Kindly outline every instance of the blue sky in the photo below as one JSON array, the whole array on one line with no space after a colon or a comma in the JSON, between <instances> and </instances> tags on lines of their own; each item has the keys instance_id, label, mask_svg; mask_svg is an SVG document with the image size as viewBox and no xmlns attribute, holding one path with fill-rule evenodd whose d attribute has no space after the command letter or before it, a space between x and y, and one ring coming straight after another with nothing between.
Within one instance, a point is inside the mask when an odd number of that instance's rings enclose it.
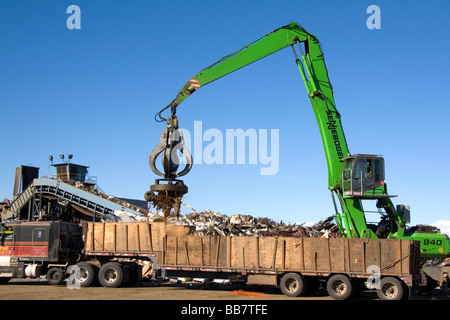
<instances>
[{"instance_id":1,"label":"blue sky","mask_svg":"<svg viewBox=\"0 0 450 320\"><path fill-rule=\"evenodd\" d=\"M447 182L450 130L447 114L450 106L448 89L450 38L448 22L450 2L433 0L359 1L156 1L42 0L38 1L0 0L0 105L1 115L0 198L11 198L15 166L33 165L41 168L40 175L48 175L48 155L74 154L73 162L90 166L90 174L97 176L99 185L107 194L140 199L157 177L149 169L148 156L158 142L163 125L154 121L154 114L169 103L192 76L215 61L272 30L294 21L318 37L321 43L351 153L382 154L386 163L386 181L396 204L403 203L411 206L412 224L450 220L450 211L447 201ZM196 165L184 179L190 190L183 200L197 210L209 209L226 214L248 214L293 222L317 221L334 213L327 185L327 169L321 140L313 112L293 59L292 51L288 48L204 87L179 106L177 114L182 127L193 132L194 121L202 121L203 130L213 128L225 133L226 129L278 129L280 137L279 170L276 175L260 176L261 165ZM77 4L81 10L81 30L69 30L66 25L68 5ZM381 10L381 30L369 30L366 25L368 5L377 4ZM378 220L376 215L367 219Z\"/></svg>"}]
</instances>

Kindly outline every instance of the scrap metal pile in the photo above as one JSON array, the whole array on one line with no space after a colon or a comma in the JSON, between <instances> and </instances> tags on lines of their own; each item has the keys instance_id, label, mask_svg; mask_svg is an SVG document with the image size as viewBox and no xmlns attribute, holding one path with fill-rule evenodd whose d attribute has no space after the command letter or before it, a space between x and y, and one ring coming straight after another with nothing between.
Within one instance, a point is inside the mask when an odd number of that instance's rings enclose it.
<instances>
[{"instance_id":1,"label":"scrap metal pile","mask_svg":"<svg viewBox=\"0 0 450 320\"><path fill-rule=\"evenodd\" d=\"M228 236L232 235L241 236L280 236L303 237L335 237L340 228L333 222L334 216L329 217L311 226L303 224L288 224L265 218L258 218L248 215L237 215L229 216L208 210L201 212L195 211L184 216L180 215L180 207L183 203L182 198L188 191L187 186L178 178L185 175L191 170L193 162L191 153L185 145L182 131L179 127L176 110L177 104L175 100L155 115L155 121L164 122L168 125L162 131L158 145L152 151L149 158L150 169L163 179L156 179L154 184L150 186L150 190L146 192L144 199L163 215L149 213L149 221L164 221L168 224L195 226L195 234L200 235ZM157 168L156 163L157 159L161 154L162 172ZM170 117L164 118L161 112L171 109ZM179 171L179 164L185 162L185 168Z\"/></svg>"},{"instance_id":2,"label":"scrap metal pile","mask_svg":"<svg viewBox=\"0 0 450 320\"><path fill-rule=\"evenodd\" d=\"M292 224L281 221L277 222L268 218L260 218L241 214L229 216L216 212L206 210L202 212L195 212L178 216L172 215L166 218L166 224L172 224L191 226L195 226L195 235L230 236L273 236L296 237L338 237L339 230L338 226L334 221L334 216L328 217L314 224L298 223ZM165 218L159 215L153 215L148 218L152 221L160 221Z\"/></svg>"}]
</instances>

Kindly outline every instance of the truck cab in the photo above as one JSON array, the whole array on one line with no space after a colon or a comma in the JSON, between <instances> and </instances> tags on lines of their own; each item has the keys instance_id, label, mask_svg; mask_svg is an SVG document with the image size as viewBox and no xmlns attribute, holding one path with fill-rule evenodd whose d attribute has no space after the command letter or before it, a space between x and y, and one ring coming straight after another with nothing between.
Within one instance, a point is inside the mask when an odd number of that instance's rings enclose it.
<instances>
[{"instance_id":1,"label":"truck cab","mask_svg":"<svg viewBox=\"0 0 450 320\"><path fill-rule=\"evenodd\" d=\"M358 154L349 156L342 159L345 163L342 173L342 188L344 196L366 198L376 198L382 196L388 196L386 190L384 181L385 177L384 170L384 160L381 156L365 154Z\"/></svg>"},{"instance_id":2,"label":"truck cab","mask_svg":"<svg viewBox=\"0 0 450 320\"><path fill-rule=\"evenodd\" d=\"M51 270L56 271L57 269L59 276L71 262L77 258L82 248L82 235L81 228L77 225L60 221L31 222L15 221L0 224L0 280L6 281L16 277L20 278L29 277L33 278L47 274Z\"/></svg>"}]
</instances>

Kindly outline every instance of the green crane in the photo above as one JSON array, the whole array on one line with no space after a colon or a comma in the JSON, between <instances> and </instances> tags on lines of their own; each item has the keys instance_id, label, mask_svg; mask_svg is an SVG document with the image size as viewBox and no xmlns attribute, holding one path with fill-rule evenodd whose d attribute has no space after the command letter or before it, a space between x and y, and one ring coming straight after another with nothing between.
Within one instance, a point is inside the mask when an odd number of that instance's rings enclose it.
<instances>
[{"instance_id":1,"label":"green crane","mask_svg":"<svg viewBox=\"0 0 450 320\"><path fill-rule=\"evenodd\" d=\"M198 73L188 81L170 104L155 115L160 121L167 120L169 127L178 124L175 115L177 106L201 87L284 48L291 46L299 70L313 108L321 134L328 167L328 186L331 193L336 213L336 219L342 235L349 238L377 238L381 236L368 226L362 204L362 200L373 200L384 215L387 233L383 236L389 238L419 240L421 245L422 258L442 258L448 255L450 245L447 235L437 233L407 232L406 228L409 212L408 207L400 206L395 207L390 199L394 196L388 194L384 174L384 159L380 156L368 154L351 154L348 147L341 122L341 116L336 107L332 89L319 40L297 23L292 22L265 35L236 51L227 55ZM161 112L170 108L173 113L169 119L162 118ZM150 163L155 163L151 156Z\"/></svg>"}]
</instances>

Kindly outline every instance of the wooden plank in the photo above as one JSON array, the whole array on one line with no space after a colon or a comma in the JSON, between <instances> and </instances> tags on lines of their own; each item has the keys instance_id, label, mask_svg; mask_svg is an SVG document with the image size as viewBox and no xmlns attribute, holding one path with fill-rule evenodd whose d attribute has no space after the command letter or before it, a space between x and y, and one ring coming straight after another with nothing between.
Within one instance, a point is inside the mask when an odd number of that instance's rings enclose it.
<instances>
[{"instance_id":1,"label":"wooden plank","mask_svg":"<svg viewBox=\"0 0 450 320\"><path fill-rule=\"evenodd\" d=\"M231 247L232 249L230 253L230 267L236 267L243 268L245 263L244 263L242 254L242 250L243 246L242 246L240 241L239 241L241 237L234 236L230 238L231 240Z\"/></svg>"},{"instance_id":2,"label":"wooden plank","mask_svg":"<svg viewBox=\"0 0 450 320\"><path fill-rule=\"evenodd\" d=\"M350 247L349 240L351 239L345 238L344 241L344 246L345 250L344 253L345 269L346 271L350 271L351 266L350 259Z\"/></svg>"},{"instance_id":3,"label":"wooden plank","mask_svg":"<svg viewBox=\"0 0 450 320\"><path fill-rule=\"evenodd\" d=\"M150 246L150 251L154 251L153 243L152 238L152 231L151 224L148 224L147 229L148 227L149 241L148 239Z\"/></svg>"},{"instance_id":4,"label":"wooden plank","mask_svg":"<svg viewBox=\"0 0 450 320\"><path fill-rule=\"evenodd\" d=\"M272 256L271 268L275 268L276 266L276 258L278 250L278 238L275 238L274 245L273 249Z\"/></svg>"},{"instance_id":5,"label":"wooden plank","mask_svg":"<svg viewBox=\"0 0 450 320\"><path fill-rule=\"evenodd\" d=\"M175 253L176 251L176 264L179 265L188 265L188 256L186 242L186 237L176 237L177 241L176 242Z\"/></svg>"},{"instance_id":6,"label":"wooden plank","mask_svg":"<svg viewBox=\"0 0 450 320\"><path fill-rule=\"evenodd\" d=\"M245 267L248 268L258 268L259 263L258 259L259 255L258 251L259 245L258 241L258 237L243 237L248 239L244 248Z\"/></svg>"},{"instance_id":7,"label":"wooden plank","mask_svg":"<svg viewBox=\"0 0 450 320\"><path fill-rule=\"evenodd\" d=\"M139 228L139 224L136 224L136 228L137 232L136 239L138 249L136 250L139 252L141 251L140 242L140 237L141 239Z\"/></svg>"},{"instance_id":8,"label":"wooden plank","mask_svg":"<svg viewBox=\"0 0 450 320\"><path fill-rule=\"evenodd\" d=\"M211 262L214 261L212 250L213 252L212 237L210 236L203 236L202 239L202 266L213 266L213 262Z\"/></svg>"},{"instance_id":9,"label":"wooden plank","mask_svg":"<svg viewBox=\"0 0 450 320\"><path fill-rule=\"evenodd\" d=\"M188 255L188 261L187 261L189 265L198 266L202 266L203 264L203 248L202 237L200 236L191 235L186 237L186 244Z\"/></svg>"},{"instance_id":10,"label":"wooden plank","mask_svg":"<svg viewBox=\"0 0 450 320\"><path fill-rule=\"evenodd\" d=\"M411 246L411 242L407 241L402 241L402 256L401 267L402 271L400 271L404 274L407 274L412 273L412 267L410 263L414 254L412 249Z\"/></svg>"},{"instance_id":11,"label":"wooden plank","mask_svg":"<svg viewBox=\"0 0 450 320\"><path fill-rule=\"evenodd\" d=\"M346 260L344 256L345 252L345 240L342 238L337 238L335 239L329 239L329 253L330 267L330 271L335 272L345 272L346 264Z\"/></svg>"},{"instance_id":12,"label":"wooden plank","mask_svg":"<svg viewBox=\"0 0 450 320\"><path fill-rule=\"evenodd\" d=\"M201 247L200 254L200 264L198 265L203 266L204 264L203 260L204 252L203 239L205 238L201 237L200 238L200 249Z\"/></svg>"},{"instance_id":13,"label":"wooden plank","mask_svg":"<svg viewBox=\"0 0 450 320\"><path fill-rule=\"evenodd\" d=\"M85 244L85 250L88 252L93 250L94 248L94 240L93 227L93 223L91 222L89 222L85 224L86 231L85 237L85 241L84 246Z\"/></svg>"},{"instance_id":14,"label":"wooden plank","mask_svg":"<svg viewBox=\"0 0 450 320\"><path fill-rule=\"evenodd\" d=\"M274 250L275 246L275 237L261 237L259 240L259 264L261 268L268 269L272 268Z\"/></svg>"},{"instance_id":15,"label":"wooden plank","mask_svg":"<svg viewBox=\"0 0 450 320\"><path fill-rule=\"evenodd\" d=\"M317 247L316 252L317 260L316 264L319 271L324 270L329 271L331 265L329 251L329 239L325 238L319 238L319 241L317 241Z\"/></svg>"},{"instance_id":16,"label":"wooden plank","mask_svg":"<svg viewBox=\"0 0 450 320\"><path fill-rule=\"evenodd\" d=\"M137 252L139 252L139 242L138 225L135 223L126 223L128 232L127 233L128 251Z\"/></svg>"},{"instance_id":17,"label":"wooden plank","mask_svg":"<svg viewBox=\"0 0 450 320\"><path fill-rule=\"evenodd\" d=\"M329 270L330 263L329 259L328 250L328 239L314 238L304 238L304 249L305 269L313 271L325 271Z\"/></svg>"},{"instance_id":18,"label":"wooden plank","mask_svg":"<svg viewBox=\"0 0 450 320\"><path fill-rule=\"evenodd\" d=\"M103 251L104 249L104 223L95 223L94 226L94 251Z\"/></svg>"},{"instance_id":19,"label":"wooden plank","mask_svg":"<svg viewBox=\"0 0 450 320\"><path fill-rule=\"evenodd\" d=\"M255 238L257 239L256 250L256 268L260 268L260 250L259 243L260 237Z\"/></svg>"},{"instance_id":20,"label":"wooden plank","mask_svg":"<svg viewBox=\"0 0 450 320\"><path fill-rule=\"evenodd\" d=\"M152 251L158 252L162 252L164 251L165 235L166 237L165 227L165 223L163 222L154 222L150 224L151 226L151 233Z\"/></svg>"},{"instance_id":21,"label":"wooden plank","mask_svg":"<svg viewBox=\"0 0 450 320\"><path fill-rule=\"evenodd\" d=\"M113 252L116 251L116 224L114 223L105 223L104 228L104 234L105 232L104 239L104 251L109 251Z\"/></svg>"},{"instance_id":22,"label":"wooden plank","mask_svg":"<svg viewBox=\"0 0 450 320\"><path fill-rule=\"evenodd\" d=\"M227 267L231 267L232 265L232 255L231 253L233 248L232 247L232 238L234 237L226 237L226 245L227 243L226 249L226 253L227 261L226 265Z\"/></svg>"},{"instance_id":23,"label":"wooden plank","mask_svg":"<svg viewBox=\"0 0 450 320\"><path fill-rule=\"evenodd\" d=\"M127 225L125 224L120 223L116 225L116 250L122 252L127 252L128 250L128 242L127 229Z\"/></svg>"},{"instance_id":24,"label":"wooden plank","mask_svg":"<svg viewBox=\"0 0 450 320\"><path fill-rule=\"evenodd\" d=\"M307 270L314 270L316 269L315 256L315 251L312 243L309 238L305 238L303 239L304 253L304 268Z\"/></svg>"},{"instance_id":25,"label":"wooden plank","mask_svg":"<svg viewBox=\"0 0 450 320\"><path fill-rule=\"evenodd\" d=\"M360 239L349 239L349 250L350 268L349 272L356 272L363 273L365 272L363 262L363 244Z\"/></svg>"},{"instance_id":26,"label":"wooden plank","mask_svg":"<svg viewBox=\"0 0 450 320\"><path fill-rule=\"evenodd\" d=\"M292 270L303 270L303 238L284 238L285 246L285 269Z\"/></svg>"},{"instance_id":27,"label":"wooden plank","mask_svg":"<svg viewBox=\"0 0 450 320\"><path fill-rule=\"evenodd\" d=\"M284 270L286 266L286 241L284 237L280 237L279 239L278 237L278 250L277 250L275 266L277 269L281 269Z\"/></svg>"},{"instance_id":28,"label":"wooden plank","mask_svg":"<svg viewBox=\"0 0 450 320\"><path fill-rule=\"evenodd\" d=\"M399 240L395 239L390 239L387 241L381 241L382 251L381 258L381 262L380 266L382 274L396 274L400 273L400 259L401 259L399 249L398 251Z\"/></svg>"},{"instance_id":29,"label":"wooden plank","mask_svg":"<svg viewBox=\"0 0 450 320\"><path fill-rule=\"evenodd\" d=\"M394 264L393 268L395 268L395 273L397 274L401 274L402 272L402 264L401 262L403 257L402 255L402 251L401 246L402 248L401 240L399 239L394 242L396 242L394 246L395 247L396 255L396 260L392 263Z\"/></svg>"},{"instance_id":30,"label":"wooden plank","mask_svg":"<svg viewBox=\"0 0 450 320\"><path fill-rule=\"evenodd\" d=\"M302 237L301 242L301 246L302 262L302 269L300 270L305 270L305 250L304 241Z\"/></svg>"},{"instance_id":31,"label":"wooden plank","mask_svg":"<svg viewBox=\"0 0 450 320\"><path fill-rule=\"evenodd\" d=\"M230 241L230 237L222 237L218 237L219 242L218 255L218 267L228 267L229 265L229 259L228 250Z\"/></svg>"},{"instance_id":32,"label":"wooden plank","mask_svg":"<svg viewBox=\"0 0 450 320\"><path fill-rule=\"evenodd\" d=\"M365 270L368 270L369 267L374 266L379 268L380 267L381 259L381 253L382 249L381 246L381 242L377 239L367 239L366 245L365 247L366 253L366 257Z\"/></svg>"},{"instance_id":33,"label":"wooden plank","mask_svg":"<svg viewBox=\"0 0 450 320\"><path fill-rule=\"evenodd\" d=\"M380 263L379 267L380 267L383 273L386 273L388 267L390 263L392 253L391 246L391 242L387 243L384 243L380 241L381 248L380 255Z\"/></svg>"},{"instance_id":34,"label":"wooden plank","mask_svg":"<svg viewBox=\"0 0 450 320\"><path fill-rule=\"evenodd\" d=\"M148 223L136 223L138 224L139 238L139 245L140 251L150 252L152 251L151 232L150 224Z\"/></svg>"},{"instance_id":35,"label":"wooden plank","mask_svg":"<svg viewBox=\"0 0 450 320\"><path fill-rule=\"evenodd\" d=\"M331 254L330 253L330 239L326 239L327 245L327 251L328 257L327 255L328 265L328 270L332 270Z\"/></svg>"},{"instance_id":36,"label":"wooden plank","mask_svg":"<svg viewBox=\"0 0 450 320\"><path fill-rule=\"evenodd\" d=\"M215 248L216 248L215 252L215 256L212 256L211 259L216 262L215 263L214 266L217 267L219 266L219 259L220 245L220 241L221 237L215 237L211 239L211 244L215 243Z\"/></svg>"},{"instance_id":37,"label":"wooden plank","mask_svg":"<svg viewBox=\"0 0 450 320\"><path fill-rule=\"evenodd\" d=\"M169 236L165 236L165 241L164 262L164 263L170 265L174 265L178 262L176 260L177 248L177 241L178 241L177 237Z\"/></svg>"},{"instance_id":38,"label":"wooden plank","mask_svg":"<svg viewBox=\"0 0 450 320\"><path fill-rule=\"evenodd\" d=\"M168 238L164 237L162 239L162 255L161 253L162 258L161 261L162 259L162 264L167 264L166 259L167 243L167 239Z\"/></svg>"},{"instance_id":39,"label":"wooden plank","mask_svg":"<svg viewBox=\"0 0 450 320\"><path fill-rule=\"evenodd\" d=\"M257 258L258 256L257 250L258 246L258 237L235 236L237 237L232 237L231 242L232 251L231 252L231 266L238 268L256 268L258 264Z\"/></svg>"},{"instance_id":40,"label":"wooden plank","mask_svg":"<svg viewBox=\"0 0 450 320\"><path fill-rule=\"evenodd\" d=\"M286 261L286 250L285 237L278 237L277 239L277 243L276 248L274 265L276 269L280 269L283 270L285 269Z\"/></svg>"},{"instance_id":41,"label":"wooden plank","mask_svg":"<svg viewBox=\"0 0 450 320\"><path fill-rule=\"evenodd\" d=\"M361 257L362 269L364 273L367 269L366 264L366 252L367 240L369 239L365 239L361 242L362 244L362 255Z\"/></svg>"},{"instance_id":42,"label":"wooden plank","mask_svg":"<svg viewBox=\"0 0 450 320\"><path fill-rule=\"evenodd\" d=\"M180 238L180 240L182 240L185 253L185 258L186 263L185 264L190 266L191 264L189 257L191 251L192 253L195 251L191 250L189 253L187 241L187 238Z\"/></svg>"}]
</instances>

